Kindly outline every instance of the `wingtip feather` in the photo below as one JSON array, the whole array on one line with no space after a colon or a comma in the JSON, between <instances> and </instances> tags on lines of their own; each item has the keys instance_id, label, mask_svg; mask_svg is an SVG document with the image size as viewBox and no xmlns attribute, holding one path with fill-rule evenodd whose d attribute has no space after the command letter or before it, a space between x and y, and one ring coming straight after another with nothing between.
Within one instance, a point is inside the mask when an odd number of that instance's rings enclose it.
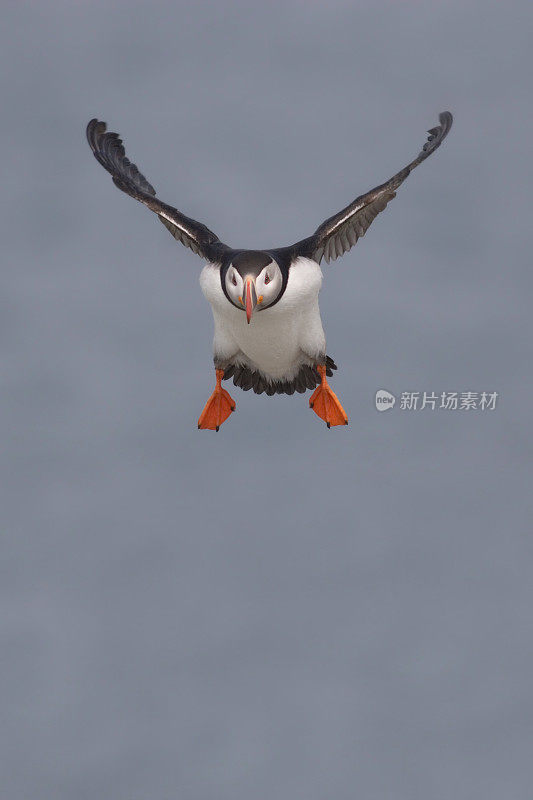
<instances>
[{"instance_id":1,"label":"wingtip feather","mask_svg":"<svg viewBox=\"0 0 533 800\"><path fill-rule=\"evenodd\" d=\"M88 142L96 158L103 167L112 175L116 185L127 193L133 191L139 190L153 196L156 194L155 189L133 163L127 158L122 140L117 132L107 132L107 124L103 121L94 118L87 124L86 133Z\"/></svg>"}]
</instances>

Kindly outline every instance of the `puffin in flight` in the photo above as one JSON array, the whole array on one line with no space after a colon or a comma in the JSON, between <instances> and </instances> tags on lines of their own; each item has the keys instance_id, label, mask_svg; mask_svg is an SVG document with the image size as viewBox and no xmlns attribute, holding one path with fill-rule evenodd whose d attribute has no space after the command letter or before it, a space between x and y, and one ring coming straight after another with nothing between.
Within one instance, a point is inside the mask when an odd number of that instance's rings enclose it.
<instances>
[{"instance_id":1,"label":"puffin in flight","mask_svg":"<svg viewBox=\"0 0 533 800\"><path fill-rule=\"evenodd\" d=\"M199 418L198 428L217 430L235 409L235 402L220 383L232 377L235 385L246 391L252 388L256 394L289 394L314 389L308 404L329 427L348 424L347 414L326 380L337 366L326 353L326 342L319 311L318 298L322 280L321 260L331 261L343 255L363 236L375 217L384 210L410 172L438 148L450 130L453 119L450 111L439 114L439 125L429 130L429 137L417 157L385 183L360 196L339 212L322 223L312 235L290 246L265 250L234 249L223 243L209 228L159 200L153 187L128 158L118 133L106 132L106 123L92 119L87 126L87 139L96 159L111 175L115 186L150 208L176 239L206 261L200 277L202 291L211 305L214 319L214 358L216 385Z\"/></svg>"}]
</instances>

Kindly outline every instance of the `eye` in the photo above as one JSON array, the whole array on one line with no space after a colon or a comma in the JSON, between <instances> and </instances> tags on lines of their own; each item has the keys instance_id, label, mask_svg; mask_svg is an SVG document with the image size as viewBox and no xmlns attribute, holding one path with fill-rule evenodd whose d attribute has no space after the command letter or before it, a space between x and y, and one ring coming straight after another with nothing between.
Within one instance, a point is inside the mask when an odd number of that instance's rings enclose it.
<instances>
[{"instance_id":1,"label":"eye","mask_svg":"<svg viewBox=\"0 0 533 800\"><path fill-rule=\"evenodd\" d=\"M236 274L233 274L231 280L233 285L235 286L237 285L237 281L235 275Z\"/></svg>"},{"instance_id":2,"label":"eye","mask_svg":"<svg viewBox=\"0 0 533 800\"><path fill-rule=\"evenodd\" d=\"M268 274L266 274L264 280L264 284L266 285L270 283L271 279Z\"/></svg>"}]
</instances>

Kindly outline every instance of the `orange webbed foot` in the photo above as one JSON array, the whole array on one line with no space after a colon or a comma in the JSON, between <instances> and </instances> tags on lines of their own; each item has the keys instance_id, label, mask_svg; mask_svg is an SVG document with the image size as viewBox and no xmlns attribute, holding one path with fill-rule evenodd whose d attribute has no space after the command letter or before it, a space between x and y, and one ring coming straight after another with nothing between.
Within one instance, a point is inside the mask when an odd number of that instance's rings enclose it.
<instances>
[{"instance_id":1,"label":"orange webbed foot","mask_svg":"<svg viewBox=\"0 0 533 800\"><path fill-rule=\"evenodd\" d=\"M309 401L310 408L322 419L326 422L328 429L332 426L348 424L348 418L341 404L336 395L332 390L327 382L325 365L318 365L317 369L321 377L321 382L314 392Z\"/></svg>"},{"instance_id":2,"label":"orange webbed foot","mask_svg":"<svg viewBox=\"0 0 533 800\"><path fill-rule=\"evenodd\" d=\"M219 428L235 409L235 402L228 393L220 384L225 370L216 369L216 385L214 390L207 402L198 420L198 429L206 429L218 431Z\"/></svg>"}]
</instances>

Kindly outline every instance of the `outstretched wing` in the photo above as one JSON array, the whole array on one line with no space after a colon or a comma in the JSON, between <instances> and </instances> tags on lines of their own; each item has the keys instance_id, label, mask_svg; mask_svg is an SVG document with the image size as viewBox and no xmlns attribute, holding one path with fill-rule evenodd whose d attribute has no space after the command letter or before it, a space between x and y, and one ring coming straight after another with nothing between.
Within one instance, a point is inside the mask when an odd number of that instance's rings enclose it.
<instances>
[{"instance_id":1,"label":"outstretched wing","mask_svg":"<svg viewBox=\"0 0 533 800\"><path fill-rule=\"evenodd\" d=\"M306 256L320 262L323 257L328 262L341 256L350 249L367 230L375 218L396 195L396 191L414 168L427 158L439 147L452 126L453 118L451 112L442 112L439 116L439 125L429 130L429 137L419 155L403 169L395 175L390 180L355 199L352 203L320 225L314 234L289 248L296 255Z\"/></svg>"},{"instance_id":2,"label":"outstretched wing","mask_svg":"<svg viewBox=\"0 0 533 800\"><path fill-rule=\"evenodd\" d=\"M93 118L87 126L87 139L96 159L111 175L116 186L123 191L142 203L158 215L159 219L177 240L208 261L218 261L223 252L228 249L208 227L186 216L174 208L157 199L155 190L138 169L126 156L122 141L117 133L106 132L106 123Z\"/></svg>"}]
</instances>

